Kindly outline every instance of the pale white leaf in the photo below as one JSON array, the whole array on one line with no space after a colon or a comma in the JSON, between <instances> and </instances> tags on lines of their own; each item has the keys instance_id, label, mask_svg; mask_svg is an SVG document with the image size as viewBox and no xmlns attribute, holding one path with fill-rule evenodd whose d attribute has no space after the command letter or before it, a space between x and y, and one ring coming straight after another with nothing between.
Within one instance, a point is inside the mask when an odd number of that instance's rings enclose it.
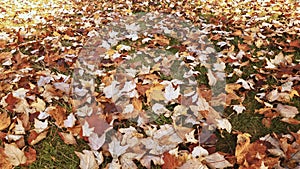
<instances>
[{"instance_id":1,"label":"pale white leaf","mask_svg":"<svg viewBox=\"0 0 300 169\"><path fill-rule=\"evenodd\" d=\"M112 141L113 142L109 143L109 151L114 159L115 158L116 158L125 153L128 147L129 147L128 145L122 146L120 145L120 141L119 141L114 137L112 137Z\"/></svg>"},{"instance_id":2,"label":"pale white leaf","mask_svg":"<svg viewBox=\"0 0 300 169\"><path fill-rule=\"evenodd\" d=\"M94 133L91 133L88 139L89 141L89 143L88 143L91 148L91 149L96 150L97 150L104 144L105 140L105 134L103 134L103 135L99 137L98 134L97 134L93 132Z\"/></svg>"},{"instance_id":3,"label":"pale white leaf","mask_svg":"<svg viewBox=\"0 0 300 169\"><path fill-rule=\"evenodd\" d=\"M198 143L198 142L197 138L196 140L194 134L195 130L196 129L192 130L191 132L185 134L185 137L188 143Z\"/></svg>"},{"instance_id":4,"label":"pale white leaf","mask_svg":"<svg viewBox=\"0 0 300 169\"><path fill-rule=\"evenodd\" d=\"M20 134L25 134L25 127L24 129L22 121L18 118L17 119L17 124L15 126L14 130L15 134L19 135Z\"/></svg>"},{"instance_id":5,"label":"pale white leaf","mask_svg":"<svg viewBox=\"0 0 300 169\"><path fill-rule=\"evenodd\" d=\"M222 168L233 167L233 164L229 163L225 158L223 154L222 156L221 154L217 152L212 154L211 154L205 157L205 161L206 161L208 166L212 168Z\"/></svg>"},{"instance_id":6,"label":"pale white leaf","mask_svg":"<svg viewBox=\"0 0 300 169\"><path fill-rule=\"evenodd\" d=\"M87 104L83 106L79 108L78 108L75 114L78 116L83 117L87 116L91 116L91 115L93 112L93 108L89 106Z\"/></svg>"},{"instance_id":7,"label":"pale white leaf","mask_svg":"<svg viewBox=\"0 0 300 169\"><path fill-rule=\"evenodd\" d=\"M208 76L209 84L210 86L214 86L217 82L217 80L213 73L212 73L211 69L208 69L207 78Z\"/></svg>"},{"instance_id":8,"label":"pale white leaf","mask_svg":"<svg viewBox=\"0 0 300 169\"><path fill-rule=\"evenodd\" d=\"M94 131L94 127L90 128L88 123L89 122L85 121L83 126L82 127L82 135L85 136L89 137Z\"/></svg>"},{"instance_id":9,"label":"pale white leaf","mask_svg":"<svg viewBox=\"0 0 300 169\"><path fill-rule=\"evenodd\" d=\"M75 125L76 119L74 115L72 114L74 113L70 113L67 117L66 121L65 119L64 122L64 126L67 127L73 127Z\"/></svg>"},{"instance_id":10,"label":"pale white leaf","mask_svg":"<svg viewBox=\"0 0 300 169\"><path fill-rule=\"evenodd\" d=\"M121 166L119 161L118 158L114 158L110 164L109 163L109 168L107 169L121 169L122 166Z\"/></svg>"},{"instance_id":11,"label":"pale white leaf","mask_svg":"<svg viewBox=\"0 0 300 169\"><path fill-rule=\"evenodd\" d=\"M246 111L246 108L242 105L233 105L233 111L234 109L237 113L238 114L242 113L245 109Z\"/></svg>"},{"instance_id":12,"label":"pale white leaf","mask_svg":"<svg viewBox=\"0 0 300 169\"><path fill-rule=\"evenodd\" d=\"M208 155L209 154L207 150L200 146L197 146L196 148L195 146L192 152L192 157L197 158L204 157Z\"/></svg>"},{"instance_id":13,"label":"pale white leaf","mask_svg":"<svg viewBox=\"0 0 300 169\"><path fill-rule=\"evenodd\" d=\"M167 113L168 112L170 111L164 107L165 106L159 103L155 103L152 107L153 112L158 115Z\"/></svg>"},{"instance_id":14,"label":"pale white leaf","mask_svg":"<svg viewBox=\"0 0 300 169\"><path fill-rule=\"evenodd\" d=\"M77 152L75 150L75 154L80 158L80 163L79 167L82 169L98 169L99 167L96 161L93 151L85 150L83 150L83 153Z\"/></svg>"},{"instance_id":15,"label":"pale white leaf","mask_svg":"<svg viewBox=\"0 0 300 169\"><path fill-rule=\"evenodd\" d=\"M38 133L40 133L44 131L48 126L48 120L47 119L43 122L38 120L38 119L35 118L34 121L34 130Z\"/></svg>"},{"instance_id":16,"label":"pale white leaf","mask_svg":"<svg viewBox=\"0 0 300 169\"><path fill-rule=\"evenodd\" d=\"M191 158L193 159L191 159L186 161L183 165L178 168L179 169L208 169L208 168L205 164L204 165L200 159Z\"/></svg>"},{"instance_id":17,"label":"pale white leaf","mask_svg":"<svg viewBox=\"0 0 300 169\"><path fill-rule=\"evenodd\" d=\"M123 169L138 169L138 168L134 162L133 161L137 156L137 154L133 153L126 153L122 155L120 159L121 164L122 168Z\"/></svg>"},{"instance_id":18,"label":"pale white leaf","mask_svg":"<svg viewBox=\"0 0 300 169\"><path fill-rule=\"evenodd\" d=\"M232 126L228 119L216 119L217 123L217 127L220 129L226 129L226 131L230 133L232 129Z\"/></svg>"},{"instance_id":19,"label":"pale white leaf","mask_svg":"<svg viewBox=\"0 0 300 169\"><path fill-rule=\"evenodd\" d=\"M175 89L172 84L173 83L169 83L166 87L165 89L164 96L166 100L166 101L170 101L174 99L178 98L178 97L180 93L180 86L176 86L178 87Z\"/></svg>"},{"instance_id":20,"label":"pale white leaf","mask_svg":"<svg viewBox=\"0 0 300 169\"><path fill-rule=\"evenodd\" d=\"M119 88L117 88L117 85L120 83L116 81L112 81L112 83L108 86L107 86L103 89L103 93L104 93L106 98L111 98L118 93L119 93Z\"/></svg>"},{"instance_id":21,"label":"pale white leaf","mask_svg":"<svg viewBox=\"0 0 300 169\"><path fill-rule=\"evenodd\" d=\"M289 118L294 118L298 113L299 115L299 112L297 108L297 107L286 105L278 104L276 109L280 114L282 117Z\"/></svg>"},{"instance_id":22,"label":"pale white leaf","mask_svg":"<svg viewBox=\"0 0 300 169\"><path fill-rule=\"evenodd\" d=\"M26 97L26 94L29 90L28 89L20 88L12 92L13 96L21 99Z\"/></svg>"}]
</instances>

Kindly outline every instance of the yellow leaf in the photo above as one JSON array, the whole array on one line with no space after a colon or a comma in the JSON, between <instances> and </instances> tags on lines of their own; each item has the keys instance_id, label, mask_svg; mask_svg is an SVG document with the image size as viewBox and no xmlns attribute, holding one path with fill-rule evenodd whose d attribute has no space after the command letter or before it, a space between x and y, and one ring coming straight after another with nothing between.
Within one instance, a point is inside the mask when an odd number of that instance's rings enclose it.
<instances>
[{"instance_id":1,"label":"yellow leaf","mask_svg":"<svg viewBox=\"0 0 300 169\"><path fill-rule=\"evenodd\" d=\"M146 92L147 100L148 104L151 100L161 101L159 100L165 100L165 98L162 90L164 89L164 86L160 84L156 84L158 85L155 85L148 90Z\"/></svg>"},{"instance_id":2,"label":"yellow leaf","mask_svg":"<svg viewBox=\"0 0 300 169\"><path fill-rule=\"evenodd\" d=\"M62 36L57 32L56 31L52 34L57 37L60 36Z\"/></svg>"},{"instance_id":3,"label":"yellow leaf","mask_svg":"<svg viewBox=\"0 0 300 169\"><path fill-rule=\"evenodd\" d=\"M250 139L251 135L247 133L242 133L244 134L238 134L237 139L237 144L236 148L235 155L237 159L237 164L242 164L245 159L245 156L249 147L250 143Z\"/></svg>"},{"instance_id":4,"label":"yellow leaf","mask_svg":"<svg viewBox=\"0 0 300 169\"><path fill-rule=\"evenodd\" d=\"M39 98L37 98L37 101L32 103L31 106L37 110L35 111L39 111L40 112L45 110L46 103L41 99Z\"/></svg>"},{"instance_id":5,"label":"yellow leaf","mask_svg":"<svg viewBox=\"0 0 300 169\"><path fill-rule=\"evenodd\" d=\"M290 94L290 98L293 98L295 95L299 97L299 92L298 94L297 90L292 90Z\"/></svg>"}]
</instances>

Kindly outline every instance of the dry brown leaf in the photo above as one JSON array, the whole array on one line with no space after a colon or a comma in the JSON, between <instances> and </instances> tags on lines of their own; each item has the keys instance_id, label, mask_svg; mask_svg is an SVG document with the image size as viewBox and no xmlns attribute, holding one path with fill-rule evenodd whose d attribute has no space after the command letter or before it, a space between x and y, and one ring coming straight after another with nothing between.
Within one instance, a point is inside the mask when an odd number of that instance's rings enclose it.
<instances>
[{"instance_id":1,"label":"dry brown leaf","mask_svg":"<svg viewBox=\"0 0 300 169\"><path fill-rule=\"evenodd\" d=\"M6 159L8 158L4 151L4 150L1 146L0 149L0 168L7 169L11 169L13 168L12 164Z\"/></svg>"},{"instance_id":2,"label":"dry brown leaf","mask_svg":"<svg viewBox=\"0 0 300 169\"><path fill-rule=\"evenodd\" d=\"M48 106L48 110L47 112L51 117L55 119L55 121L56 125L60 127L64 127L64 121L66 118L66 109L60 106L55 106L57 107L53 107L49 108Z\"/></svg>"},{"instance_id":3,"label":"dry brown leaf","mask_svg":"<svg viewBox=\"0 0 300 169\"><path fill-rule=\"evenodd\" d=\"M7 128L11 124L11 120L9 114L8 116L7 112L4 112L0 114L0 120L1 118L0 123L0 131L1 131Z\"/></svg>"},{"instance_id":4,"label":"dry brown leaf","mask_svg":"<svg viewBox=\"0 0 300 169\"><path fill-rule=\"evenodd\" d=\"M246 157L245 156L248 150L250 143L250 134L246 133L242 133L244 134L238 134L237 139L237 144L235 152L235 155L237 159L237 164L243 164L244 161Z\"/></svg>"},{"instance_id":5,"label":"dry brown leaf","mask_svg":"<svg viewBox=\"0 0 300 169\"><path fill-rule=\"evenodd\" d=\"M180 167L182 165L182 161L181 161L176 157L175 156L168 153L169 152L164 152L166 153L163 153L163 157L164 163L162 166L162 169L171 169Z\"/></svg>"},{"instance_id":6,"label":"dry brown leaf","mask_svg":"<svg viewBox=\"0 0 300 169\"><path fill-rule=\"evenodd\" d=\"M58 133L61 138L64 142L64 143L69 144L77 144L76 141L76 140L72 134L70 133L66 133L60 132Z\"/></svg>"},{"instance_id":7,"label":"dry brown leaf","mask_svg":"<svg viewBox=\"0 0 300 169\"><path fill-rule=\"evenodd\" d=\"M47 134L47 130L42 132L43 133L37 133L36 131L32 130L29 135L28 139L27 140L29 144L30 145L34 145L36 144L45 138L46 138Z\"/></svg>"},{"instance_id":8,"label":"dry brown leaf","mask_svg":"<svg viewBox=\"0 0 300 169\"><path fill-rule=\"evenodd\" d=\"M27 166L31 164L36 161L36 150L30 147L29 146L29 150L27 151L25 151L25 155L27 159L25 165Z\"/></svg>"}]
</instances>

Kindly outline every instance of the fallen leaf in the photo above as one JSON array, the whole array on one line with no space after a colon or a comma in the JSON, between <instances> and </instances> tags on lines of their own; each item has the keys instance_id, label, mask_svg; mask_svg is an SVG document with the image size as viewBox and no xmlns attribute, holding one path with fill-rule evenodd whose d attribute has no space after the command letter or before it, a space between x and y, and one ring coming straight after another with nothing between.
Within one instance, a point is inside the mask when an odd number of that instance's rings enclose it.
<instances>
[{"instance_id":1,"label":"fallen leaf","mask_svg":"<svg viewBox=\"0 0 300 169\"><path fill-rule=\"evenodd\" d=\"M8 112L4 112L0 114L0 120L1 118L0 123L0 131L1 131L7 128L11 124L11 120L8 114L6 113Z\"/></svg>"},{"instance_id":2,"label":"fallen leaf","mask_svg":"<svg viewBox=\"0 0 300 169\"><path fill-rule=\"evenodd\" d=\"M36 109L36 111L41 112L45 110L46 103L41 99L39 98L38 97L35 103L34 101L31 105L32 107Z\"/></svg>"},{"instance_id":3,"label":"fallen leaf","mask_svg":"<svg viewBox=\"0 0 300 169\"><path fill-rule=\"evenodd\" d=\"M89 136L88 141L90 142L88 143L92 150L97 150L101 148L101 147L105 142L105 134L102 134L100 138L98 135L99 134L93 133Z\"/></svg>"},{"instance_id":4,"label":"fallen leaf","mask_svg":"<svg viewBox=\"0 0 300 169\"><path fill-rule=\"evenodd\" d=\"M24 152L18 148L16 144L12 143L13 144L5 144L5 146L4 151L8 158L7 158L10 163L15 166L19 166L21 164L25 164L27 159Z\"/></svg>"},{"instance_id":5,"label":"fallen leaf","mask_svg":"<svg viewBox=\"0 0 300 169\"><path fill-rule=\"evenodd\" d=\"M48 131L44 131L40 133L35 132L37 131L32 130L29 135L28 139L27 140L29 144L30 145L34 145L36 144L45 138L46 138L47 134Z\"/></svg>"},{"instance_id":6,"label":"fallen leaf","mask_svg":"<svg viewBox=\"0 0 300 169\"><path fill-rule=\"evenodd\" d=\"M248 150L248 148L250 144L250 137L251 135L247 133L242 133L244 134L238 134L237 139L237 144L235 152L235 156L237 159L237 164L243 164L244 161L246 157L245 156Z\"/></svg>"},{"instance_id":7,"label":"fallen leaf","mask_svg":"<svg viewBox=\"0 0 300 169\"><path fill-rule=\"evenodd\" d=\"M234 110L238 113L236 114L240 114L245 110L247 109L242 105L233 105L233 110Z\"/></svg>"},{"instance_id":8,"label":"fallen leaf","mask_svg":"<svg viewBox=\"0 0 300 169\"><path fill-rule=\"evenodd\" d=\"M72 134L70 133L68 133L58 132L59 135L64 142L64 143L69 144L77 144L76 141L76 140Z\"/></svg>"},{"instance_id":9,"label":"fallen leaf","mask_svg":"<svg viewBox=\"0 0 300 169\"><path fill-rule=\"evenodd\" d=\"M220 154L222 153L217 152L212 154L211 154L205 157L205 161L207 165L208 166L212 168L222 168L233 167L233 164L232 164L228 161L225 159L224 155Z\"/></svg>"},{"instance_id":10,"label":"fallen leaf","mask_svg":"<svg viewBox=\"0 0 300 169\"><path fill-rule=\"evenodd\" d=\"M118 141L114 136L112 139L112 142L109 143L109 151L114 159L115 158L116 158L125 153L128 147L129 147L128 145L122 146L120 145L120 141Z\"/></svg>"},{"instance_id":11,"label":"fallen leaf","mask_svg":"<svg viewBox=\"0 0 300 169\"><path fill-rule=\"evenodd\" d=\"M29 150L27 151L25 151L25 155L27 160L26 161L25 165L27 166L31 164L36 161L36 150L30 147L29 146Z\"/></svg>"},{"instance_id":12,"label":"fallen leaf","mask_svg":"<svg viewBox=\"0 0 300 169\"><path fill-rule=\"evenodd\" d=\"M75 125L76 119L73 113L70 113L67 117L66 121L65 119L64 122L64 127L68 128L69 127L73 127Z\"/></svg>"},{"instance_id":13,"label":"fallen leaf","mask_svg":"<svg viewBox=\"0 0 300 169\"><path fill-rule=\"evenodd\" d=\"M294 118L298 113L299 115L299 112L297 108L293 106L278 104L276 109L277 113L278 111L282 117L289 118Z\"/></svg>"},{"instance_id":14,"label":"fallen leaf","mask_svg":"<svg viewBox=\"0 0 300 169\"><path fill-rule=\"evenodd\" d=\"M75 154L79 157L80 161L80 163L79 167L82 169L98 169L99 167L97 163L94 155L92 151L87 150L83 150L83 153L77 152L75 150Z\"/></svg>"},{"instance_id":15,"label":"fallen leaf","mask_svg":"<svg viewBox=\"0 0 300 169\"><path fill-rule=\"evenodd\" d=\"M56 106L56 107L47 108L48 111L47 112L51 117L55 119L55 124L60 127L63 127L64 125L64 121L66 118L66 109L60 106Z\"/></svg>"},{"instance_id":16,"label":"fallen leaf","mask_svg":"<svg viewBox=\"0 0 300 169\"><path fill-rule=\"evenodd\" d=\"M9 162L7 158L8 158L4 151L4 150L1 146L0 151L0 167L4 169L12 169L13 167L11 163Z\"/></svg>"},{"instance_id":17,"label":"fallen leaf","mask_svg":"<svg viewBox=\"0 0 300 169\"><path fill-rule=\"evenodd\" d=\"M232 129L232 126L228 119L216 119L217 123L217 127L220 129L226 129L227 132L230 133Z\"/></svg>"},{"instance_id":18,"label":"fallen leaf","mask_svg":"<svg viewBox=\"0 0 300 169\"><path fill-rule=\"evenodd\" d=\"M163 153L163 158L164 164L162 165L162 169L171 169L175 168L174 169L179 167L181 163L180 162L175 156L168 153L169 152L164 152L166 153Z\"/></svg>"},{"instance_id":19,"label":"fallen leaf","mask_svg":"<svg viewBox=\"0 0 300 169\"><path fill-rule=\"evenodd\" d=\"M48 128L48 120L47 119L43 122L38 120L38 119L35 118L34 121L34 129L37 133L41 133L42 132L46 129Z\"/></svg>"}]
</instances>

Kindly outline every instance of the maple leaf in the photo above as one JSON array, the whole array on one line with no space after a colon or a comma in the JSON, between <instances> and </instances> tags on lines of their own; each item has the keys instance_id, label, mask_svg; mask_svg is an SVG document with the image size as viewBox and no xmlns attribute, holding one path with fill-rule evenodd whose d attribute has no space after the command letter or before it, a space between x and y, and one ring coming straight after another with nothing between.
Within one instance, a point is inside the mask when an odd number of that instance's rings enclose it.
<instances>
[{"instance_id":1,"label":"maple leaf","mask_svg":"<svg viewBox=\"0 0 300 169\"><path fill-rule=\"evenodd\" d=\"M15 143L11 143L13 144L5 144L5 146L4 151L6 155L9 158L7 158L10 163L15 166L19 166L21 164L25 164L27 159L25 155L24 151L20 150Z\"/></svg>"},{"instance_id":2,"label":"maple leaf","mask_svg":"<svg viewBox=\"0 0 300 169\"><path fill-rule=\"evenodd\" d=\"M98 169L99 167L97 163L94 155L92 151L87 150L83 150L83 153L77 152L75 150L75 154L79 157L80 161L80 163L79 167L82 169Z\"/></svg>"},{"instance_id":3,"label":"maple leaf","mask_svg":"<svg viewBox=\"0 0 300 169\"><path fill-rule=\"evenodd\" d=\"M73 113L71 113L66 117L68 118L64 120L64 127L73 127L75 125L76 119Z\"/></svg>"},{"instance_id":4,"label":"maple leaf","mask_svg":"<svg viewBox=\"0 0 300 169\"><path fill-rule=\"evenodd\" d=\"M175 156L168 153L169 152L164 152L166 153L163 153L163 158L164 164L162 165L162 169L167 169L176 168L180 166L180 162Z\"/></svg>"},{"instance_id":5,"label":"maple leaf","mask_svg":"<svg viewBox=\"0 0 300 169\"><path fill-rule=\"evenodd\" d=\"M4 151L4 150L1 146L0 151L0 164L1 168L8 169L12 169L13 167L11 163L9 162L7 158L8 158Z\"/></svg>"},{"instance_id":6,"label":"maple leaf","mask_svg":"<svg viewBox=\"0 0 300 169\"><path fill-rule=\"evenodd\" d=\"M276 109L280 114L282 116L286 118L294 118L298 113L299 115L299 112L297 108L293 106L278 104Z\"/></svg>"},{"instance_id":7,"label":"maple leaf","mask_svg":"<svg viewBox=\"0 0 300 169\"><path fill-rule=\"evenodd\" d=\"M242 113L245 109L246 111L246 108L242 105L233 105L233 111L234 109L237 113L238 114Z\"/></svg>"},{"instance_id":8,"label":"maple leaf","mask_svg":"<svg viewBox=\"0 0 300 169\"><path fill-rule=\"evenodd\" d=\"M31 164L36 161L36 157L37 153L36 155L36 150L30 147L29 146L29 150L24 152L27 160L26 161L25 165L27 166Z\"/></svg>"},{"instance_id":9,"label":"maple leaf","mask_svg":"<svg viewBox=\"0 0 300 169\"><path fill-rule=\"evenodd\" d=\"M34 130L32 130L29 135L29 136L27 140L29 144L30 145L34 145L36 144L45 138L46 138L47 134L48 131L44 131L40 133L38 133Z\"/></svg>"},{"instance_id":10,"label":"maple leaf","mask_svg":"<svg viewBox=\"0 0 300 169\"><path fill-rule=\"evenodd\" d=\"M68 133L58 132L59 135L64 142L64 143L69 144L77 144L76 141L76 140L72 134L70 133Z\"/></svg>"},{"instance_id":11,"label":"maple leaf","mask_svg":"<svg viewBox=\"0 0 300 169\"><path fill-rule=\"evenodd\" d=\"M11 120L8 114L6 113L8 112L4 112L0 114L0 120L1 118L0 123L0 131L6 129L11 124Z\"/></svg>"},{"instance_id":12,"label":"maple leaf","mask_svg":"<svg viewBox=\"0 0 300 169\"><path fill-rule=\"evenodd\" d=\"M88 141L89 139L89 146L92 148L90 149L97 150L105 143L105 134L104 134L100 137L97 135L99 134L93 133L89 136Z\"/></svg>"},{"instance_id":13,"label":"maple leaf","mask_svg":"<svg viewBox=\"0 0 300 169\"><path fill-rule=\"evenodd\" d=\"M205 161L209 167L214 168L222 168L233 167L233 164L232 164L225 159L224 155L220 154L222 153L216 152L218 153L214 153L209 155L205 157Z\"/></svg>"},{"instance_id":14,"label":"maple leaf","mask_svg":"<svg viewBox=\"0 0 300 169\"><path fill-rule=\"evenodd\" d=\"M180 94L180 86L178 86L175 88L174 88L172 83L169 83L165 88L164 96L166 100L166 101L170 101L174 99L178 98L178 97Z\"/></svg>"},{"instance_id":15,"label":"maple leaf","mask_svg":"<svg viewBox=\"0 0 300 169\"><path fill-rule=\"evenodd\" d=\"M130 146L128 145L122 146L120 145L120 141L119 141L114 137L113 136L112 141L113 142L109 143L109 151L114 159L115 158L116 158L125 153L127 149Z\"/></svg>"}]
</instances>

